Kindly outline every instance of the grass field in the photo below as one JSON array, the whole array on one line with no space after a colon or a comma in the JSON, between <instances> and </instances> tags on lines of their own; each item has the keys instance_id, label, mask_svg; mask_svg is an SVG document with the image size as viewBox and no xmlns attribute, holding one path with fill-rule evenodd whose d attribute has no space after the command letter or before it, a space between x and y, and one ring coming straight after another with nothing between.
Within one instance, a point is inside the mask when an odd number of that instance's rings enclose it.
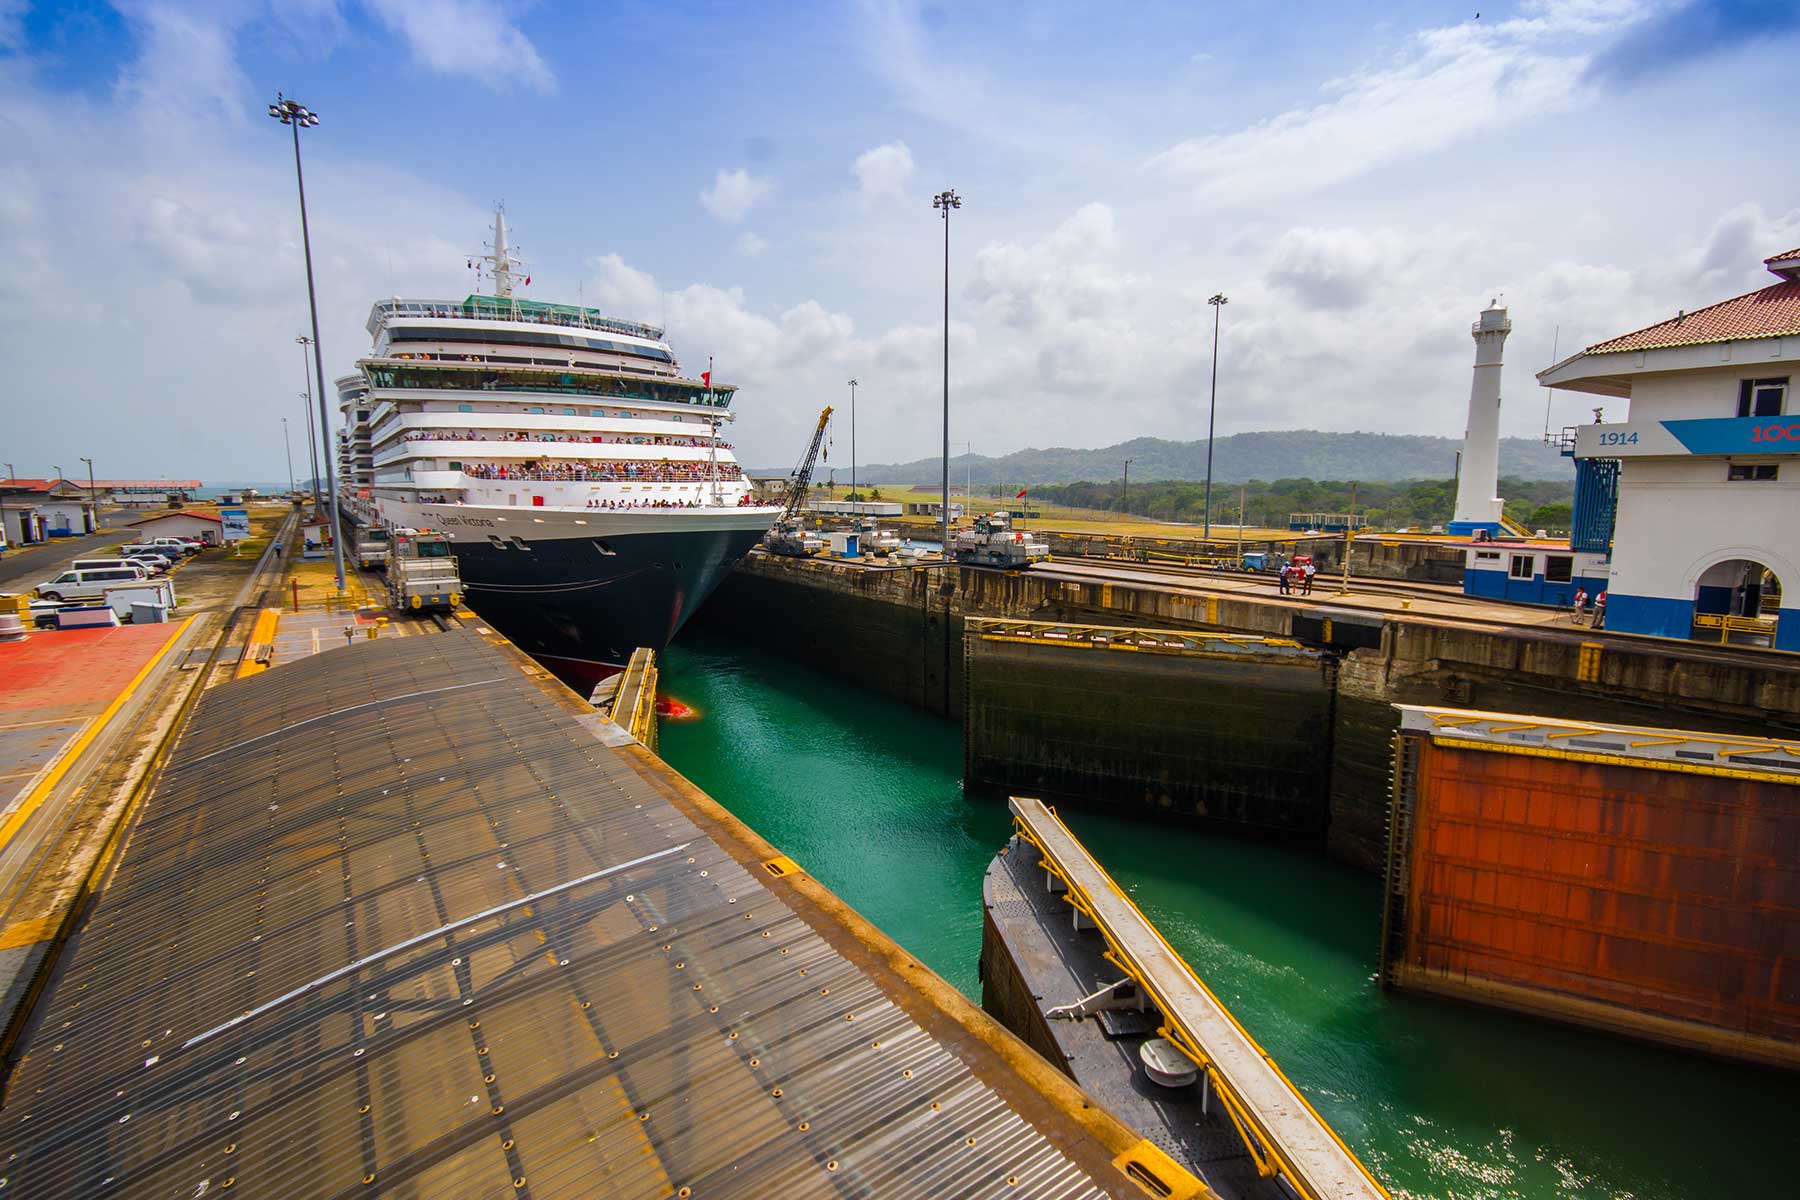
<instances>
[{"instance_id":1,"label":"grass field","mask_svg":"<svg viewBox=\"0 0 1800 1200\"><path fill-rule=\"evenodd\" d=\"M1026 524L1075 532L1163 537L1200 537L1201 528L1198 524L1159 521L1144 517L1070 506L992 497L983 489L976 489L971 501L973 513L1010 509L1028 504L1042 515ZM903 503L935 502L941 498L941 487L929 485L872 485L867 490L871 497L879 490L879 500ZM1287 530L1249 528L1244 531L1246 541L1288 535ZM1233 538L1237 535L1236 527L1214 522L1213 538ZM952 486L952 505L963 503L962 489ZM841 499L848 495L848 487L839 486L836 498Z\"/></svg>"}]
</instances>

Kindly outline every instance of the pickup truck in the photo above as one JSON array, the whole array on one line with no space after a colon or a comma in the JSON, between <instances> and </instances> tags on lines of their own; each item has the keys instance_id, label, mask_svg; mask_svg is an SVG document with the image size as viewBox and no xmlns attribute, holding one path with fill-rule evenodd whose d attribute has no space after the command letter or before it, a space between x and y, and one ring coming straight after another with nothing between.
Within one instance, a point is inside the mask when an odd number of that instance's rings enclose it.
<instances>
[{"instance_id":1,"label":"pickup truck","mask_svg":"<svg viewBox=\"0 0 1800 1200\"><path fill-rule=\"evenodd\" d=\"M204 547L204 543L195 539L166 536L160 536L151 539L151 544L157 546L165 546L179 553L186 554L196 554Z\"/></svg>"}]
</instances>

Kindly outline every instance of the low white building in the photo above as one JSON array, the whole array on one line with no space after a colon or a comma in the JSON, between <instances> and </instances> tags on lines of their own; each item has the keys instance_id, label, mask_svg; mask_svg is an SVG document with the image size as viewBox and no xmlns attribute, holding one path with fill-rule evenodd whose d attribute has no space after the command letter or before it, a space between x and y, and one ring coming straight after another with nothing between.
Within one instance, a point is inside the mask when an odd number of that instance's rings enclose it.
<instances>
[{"instance_id":1,"label":"low white building","mask_svg":"<svg viewBox=\"0 0 1800 1200\"><path fill-rule=\"evenodd\" d=\"M1800 248L1764 260L1779 282L1590 347L1537 375L1543 385L1627 401L1625 420L1578 426L1573 432L1577 474L1573 545L1576 550L1611 547L1605 625L1610 630L1678 638L1727 636L1731 627L1748 631L1774 621L1773 646L1800 652L1800 408L1793 385L1800 354Z\"/></svg>"},{"instance_id":2,"label":"low white building","mask_svg":"<svg viewBox=\"0 0 1800 1200\"><path fill-rule=\"evenodd\" d=\"M157 515L130 522L129 526L138 540L146 540L161 536L181 537L202 540L211 545L219 545L222 541L222 518L216 514L192 510L181 510Z\"/></svg>"}]
</instances>

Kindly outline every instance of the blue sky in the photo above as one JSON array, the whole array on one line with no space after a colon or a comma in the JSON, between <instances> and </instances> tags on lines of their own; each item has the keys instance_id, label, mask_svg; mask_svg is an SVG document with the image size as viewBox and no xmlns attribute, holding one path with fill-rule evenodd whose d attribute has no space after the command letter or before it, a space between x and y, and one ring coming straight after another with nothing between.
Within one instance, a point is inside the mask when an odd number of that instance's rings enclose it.
<instances>
[{"instance_id":1,"label":"blue sky","mask_svg":"<svg viewBox=\"0 0 1800 1200\"><path fill-rule=\"evenodd\" d=\"M1212 292L1229 294L1220 359L1220 431L1297 427L1461 434L1475 312L1500 293L1512 309L1503 429L1524 436L1542 429L1544 400L1530 376L1562 351L1761 285L1761 257L1800 244L1800 174L1783 90L1800 34L1795 3L1589 0L1502 5L1187 4L982 6L969 4L567 5L474 0L322 0L49 4L0 0L0 350L8 369L4 456L29 475L89 453L106 476L280 477L280 416L299 422L305 299L288 145L263 110L279 87L323 114L305 144L327 373L342 374L368 346L362 323L378 294L461 296L493 202L504 200L540 299L586 301L667 325L679 356L741 384L736 443L754 466L794 459L815 413L859 378L859 443L865 461L914 459L937 447L942 233L929 196L951 185L966 199L952 226L952 440L992 454L1032 445L1102 445L1134 436L1203 437ZM1582 415L1560 399L1557 424Z\"/></svg>"}]
</instances>

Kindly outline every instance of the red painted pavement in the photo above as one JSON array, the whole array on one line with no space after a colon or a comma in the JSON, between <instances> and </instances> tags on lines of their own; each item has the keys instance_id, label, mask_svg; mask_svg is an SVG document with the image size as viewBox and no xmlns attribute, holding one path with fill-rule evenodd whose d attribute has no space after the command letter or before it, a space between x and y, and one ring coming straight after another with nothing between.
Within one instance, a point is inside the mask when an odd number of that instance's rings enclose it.
<instances>
[{"instance_id":1,"label":"red painted pavement","mask_svg":"<svg viewBox=\"0 0 1800 1200\"><path fill-rule=\"evenodd\" d=\"M0 726L23 719L23 710L35 710L43 717L87 714L105 708L175 633L178 625L166 623L77 630L37 632L24 641L0 644Z\"/></svg>"}]
</instances>

